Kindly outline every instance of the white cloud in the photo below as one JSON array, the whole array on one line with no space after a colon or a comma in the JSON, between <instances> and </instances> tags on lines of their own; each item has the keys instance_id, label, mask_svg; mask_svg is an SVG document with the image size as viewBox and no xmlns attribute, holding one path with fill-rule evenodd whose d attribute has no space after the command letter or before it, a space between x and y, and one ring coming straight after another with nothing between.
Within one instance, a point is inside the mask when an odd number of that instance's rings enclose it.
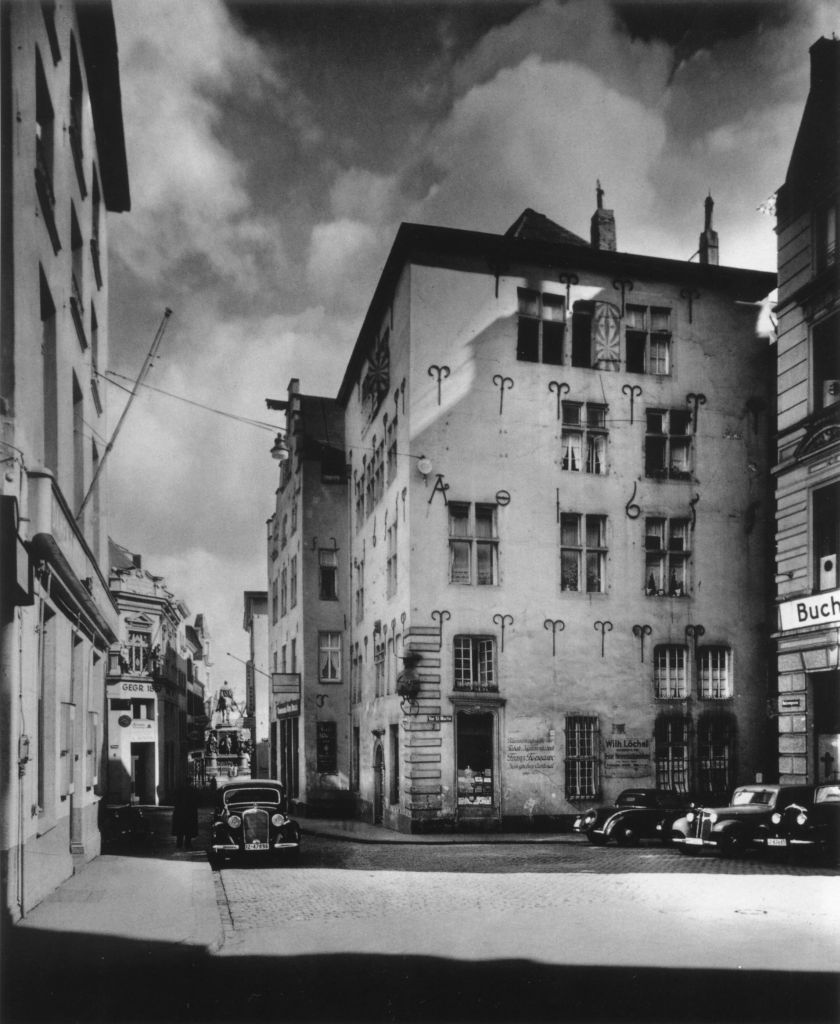
<instances>
[{"instance_id":1,"label":"white cloud","mask_svg":"<svg viewBox=\"0 0 840 1024\"><path fill-rule=\"evenodd\" d=\"M230 280L247 292L259 288L257 272L261 260L275 266L284 262L279 227L255 211L247 189L247 167L242 157L226 149L216 136L224 99L243 91L255 102L282 89L267 59L254 42L238 32L219 0L180 0L178 4L117 1L116 10L121 65L123 108L133 204L133 213L115 220L112 237L117 253L136 275L147 280L161 280L177 269L181 261L198 258L217 275Z\"/></svg>"}]
</instances>

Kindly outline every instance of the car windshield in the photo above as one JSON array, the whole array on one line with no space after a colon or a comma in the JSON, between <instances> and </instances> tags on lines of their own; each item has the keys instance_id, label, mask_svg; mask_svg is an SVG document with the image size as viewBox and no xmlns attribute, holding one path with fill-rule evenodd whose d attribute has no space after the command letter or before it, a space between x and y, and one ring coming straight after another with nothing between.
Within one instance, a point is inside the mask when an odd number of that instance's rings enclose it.
<instances>
[{"instance_id":1,"label":"car windshield","mask_svg":"<svg viewBox=\"0 0 840 1024\"><path fill-rule=\"evenodd\" d=\"M277 790L270 788L255 788L239 788L223 794L223 798L226 805L237 804L270 803L275 804L281 802L282 794Z\"/></svg>"},{"instance_id":2,"label":"car windshield","mask_svg":"<svg viewBox=\"0 0 840 1024\"><path fill-rule=\"evenodd\" d=\"M744 789L738 789L733 794L731 802L731 806L741 806L753 804L759 804L768 805L772 803L776 795L776 791L767 789L758 790Z\"/></svg>"},{"instance_id":3,"label":"car windshield","mask_svg":"<svg viewBox=\"0 0 840 1024\"><path fill-rule=\"evenodd\" d=\"M836 785L832 785L819 787L816 791L815 796L815 803L840 802L840 784Z\"/></svg>"}]
</instances>

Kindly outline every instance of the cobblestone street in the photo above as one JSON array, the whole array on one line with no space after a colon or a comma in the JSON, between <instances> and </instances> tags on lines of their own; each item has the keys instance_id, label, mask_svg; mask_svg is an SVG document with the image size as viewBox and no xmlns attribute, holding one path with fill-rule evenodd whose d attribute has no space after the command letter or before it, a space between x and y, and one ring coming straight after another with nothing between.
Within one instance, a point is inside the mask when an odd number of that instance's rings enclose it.
<instances>
[{"instance_id":1,"label":"cobblestone street","mask_svg":"<svg viewBox=\"0 0 840 1024\"><path fill-rule=\"evenodd\" d=\"M692 859L654 845L631 849L574 843L422 846L356 844L308 836L299 866L228 865L216 874L217 897L226 935L222 955L350 952L427 954L469 959L518 956L549 963L790 970L832 969L840 959L840 883L835 870L763 859L724 860L713 854Z\"/></svg>"}]
</instances>

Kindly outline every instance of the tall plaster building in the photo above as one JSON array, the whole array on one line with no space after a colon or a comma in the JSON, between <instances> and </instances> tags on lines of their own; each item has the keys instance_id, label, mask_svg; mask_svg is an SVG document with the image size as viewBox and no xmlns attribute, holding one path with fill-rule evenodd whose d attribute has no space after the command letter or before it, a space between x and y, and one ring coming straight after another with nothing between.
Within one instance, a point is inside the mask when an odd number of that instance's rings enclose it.
<instances>
[{"instance_id":1,"label":"tall plaster building","mask_svg":"<svg viewBox=\"0 0 840 1024\"><path fill-rule=\"evenodd\" d=\"M205 675L210 663L210 637L202 614L191 624L188 606L170 590L164 578L143 568L141 557L111 542L110 587L119 611L118 641L110 649L107 677L108 718L107 798L109 803L170 804L175 790L186 778L189 749L203 749ZM196 719L203 724L198 736Z\"/></svg>"},{"instance_id":2,"label":"tall plaster building","mask_svg":"<svg viewBox=\"0 0 840 1024\"><path fill-rule=\"evenodd\" d=\"M758 303L774 288L774 275L720 266L709 198L696 263L618 252L615 219L600 190L589 242L527 209L504 235L403 224L379 280L339 391L349 465L349 540L340 564L350 573L348 623L341 642L349 663L351 789L361 816L402 831L518 827L556 822L635 783L719 795L767 770L768 622L773 600L767 586L769 524L768 451L772 390L769 339L757 333Z\"/></svg>"},{"instance_id":3,"label":"tall plaster building","mask_svg":"<svg viewBox=\"0 0 840 1024\"><path fill-rule=\"evenodd\" d=\"M285 435L278 435L272 454L280 464L275 510L267 524L268 629L270 688L270 773L284 783L298 813L337 814L347 810L349 799L348 677L346 596L348 585L347 493L343 414L334 399L302 395L297 378L290 381L285 399L267 399L270 408L286 412Z\"/></svg>"},{"instance_id":4,"label":"tall plaster building","mask_svg":"<svg viewBox=\"0 0 840 1024\"><path fill-rule=\"evenodd\" d=\"M121 107L116 34L110 2L4 3L0 9L0 132L2 307L0 318L0 479L3 600L0 621L0 864L4 913L16 920L72 873L75 865L99 854L98 803L104 791L105 679L108 648L117 636L117 611L108 591L106 510L101 483L92 488L108 435L105 400L97 374L108 365L108 299L107 214L128 210L130 203Z\"/></svg>"},{"instance_id":5,"label":"tall plaster building","mask_svg":"<svg viewBox=\"0 0 840 1024\"><path fill-rule=\"evenodd\" d=\"M811 87L784 182L777 195L778 273L777 433L774 470L776 506L776 586L779 630L775 636L778 674L778 704L773 710L778 722L778 773L783 781L800 783L840 779L840 580L837 563L840 547L840 257L837 244L840 203L840 40L821 38L811 48Z\"/></svg>"}]
</instances>

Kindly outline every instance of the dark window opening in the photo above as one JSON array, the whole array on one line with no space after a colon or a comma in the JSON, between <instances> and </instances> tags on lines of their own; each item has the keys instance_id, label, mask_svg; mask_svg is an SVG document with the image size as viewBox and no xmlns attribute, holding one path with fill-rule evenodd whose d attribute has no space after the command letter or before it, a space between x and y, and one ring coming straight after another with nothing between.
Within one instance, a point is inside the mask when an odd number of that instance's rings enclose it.
<instances>
[{"instance_id":1,"label":"dark window opening","mask_svg":"<svg viewBox=\"0 0 840 1024\"><path fill-rule=\"evenodd\" d=\"M593 304L589 302L577 302L574 306L574 311L572 321L572 366L591 368L592 362L592 350L591 339L593 312Z\"/></svg>"}]
</instances>

